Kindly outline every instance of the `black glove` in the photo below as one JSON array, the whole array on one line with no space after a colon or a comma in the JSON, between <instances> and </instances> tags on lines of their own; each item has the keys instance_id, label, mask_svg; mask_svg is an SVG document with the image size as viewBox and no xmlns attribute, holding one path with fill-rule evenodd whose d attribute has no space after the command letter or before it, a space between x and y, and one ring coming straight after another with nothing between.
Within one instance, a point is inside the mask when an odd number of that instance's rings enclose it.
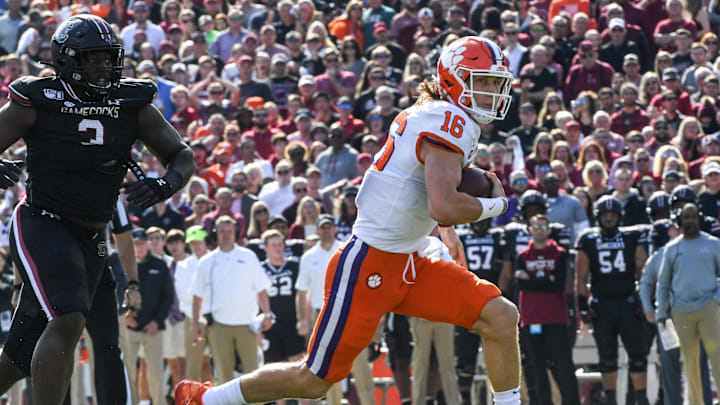
<instances>
[{"instance_id":1,"label":"black glove","mask_svg":"<svg viewBox=\"0 0 720 405\"><path fill-rule=\"evenodd\" d=\"M25 166L22 160L11 161L9 160L0 159L0 189L6 189L15 185L15 183L19 180L19 176L23 173L21 167Z\"/></svg>"},{"instance_id":2,"label":"black glove","mask_svg":"<svg viewBox=\"0 0 720 405\"><path fill-rule=\"evenodd\" d=\"M168 171L166 175L160 178L148 178L146 177L138 178L139 181L132 183L127 183L123 185L127 194L127 198L128 202L139 206L144 209L169 198L182 187L182 176L178 173L174 171Z\"/></svg>"},{"instance_id":3,"label":"black glove","mask_svg":"<svg viewBox=\"0 0 720 405\"><path fill-rule=\"evenodd\" d=\"M588 298L585 296L578 296L578 309L580 317L584 323L592 323L592 312L590 308L589 309Z\"/></svg>"}]
</instances>

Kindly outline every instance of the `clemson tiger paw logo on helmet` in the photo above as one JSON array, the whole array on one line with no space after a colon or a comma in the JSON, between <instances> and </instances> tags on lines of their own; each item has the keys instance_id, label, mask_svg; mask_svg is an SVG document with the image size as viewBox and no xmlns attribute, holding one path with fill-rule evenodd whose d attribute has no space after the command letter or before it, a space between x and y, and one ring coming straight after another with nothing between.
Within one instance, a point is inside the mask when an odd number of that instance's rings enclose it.
<instances>
[{"instance_id":1,"label":"clemson tiger paw logo on helmet","mask_svg":"<svg viewBox=\"0 0 720 405\"><path fill-rule=\"evenodd\" d=\"M464 59L463 53L467 50L467 47L456 41L455 43L450 45L450 46L446 51L441 54L442 62L453 74L457 65Z\"/></svg>"},{"instance_id":2,"label":"clemson tiger paw logo on helmet","mask_svg":"<svg viewBox=\"0 0 720 405\"><path fill-rule=\"evenodd\" d=\"M373 273L367 277L367 284L369 288L374 289L378 288L381 286L382 282L382 276L378 273Z\"/></svg>"}]
</instances>

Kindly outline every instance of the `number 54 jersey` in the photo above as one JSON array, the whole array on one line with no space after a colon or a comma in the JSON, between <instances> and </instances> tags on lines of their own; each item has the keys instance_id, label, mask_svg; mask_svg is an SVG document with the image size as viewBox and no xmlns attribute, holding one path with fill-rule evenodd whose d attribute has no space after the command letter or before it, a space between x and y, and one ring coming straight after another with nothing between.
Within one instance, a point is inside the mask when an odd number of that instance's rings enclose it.
<instances>
[{"instance_id":1,"label":"number 54 jersey","mask_svg":"<svg viewBox=\"0 0 720 405\"><path fill-rule=\"evenodd\" d=\"M374 163L365 176L356 200L358 212L353 231L358 238L374 248L393 253L409 253L422 250L426 243L426 238L437 224L428 212L428 198L424 172L424 163L420 155L421 142L426 141L463 155L463 166L468 166L475 156L480 132L479 126L460 108L444 100L434 100L413 106L401 112L392 123L386 143L376 155Z\"/></svg>"},{"instance_id":2,"label":"number 54 jersey","mask_svg":"<svg viewBox=\"0 0 720 405\"><path fill-rule=\"evenodd\" d=\"M147 80L123 79L119 88L113 89L106 101L86 102L77 97L70 85L56 77L39 78L23 77L12 82L9 87L12 101L21 105L34 108L37 116L34 125L24 137L27 148L27 200L34 207L46 209L61 216L66 215L96 222L110 221L121 183L126 172L121 162L130 157L130 150L136 139L138 111L152 102L156 89L155 84Z\"/></svg>"}]
</instances>

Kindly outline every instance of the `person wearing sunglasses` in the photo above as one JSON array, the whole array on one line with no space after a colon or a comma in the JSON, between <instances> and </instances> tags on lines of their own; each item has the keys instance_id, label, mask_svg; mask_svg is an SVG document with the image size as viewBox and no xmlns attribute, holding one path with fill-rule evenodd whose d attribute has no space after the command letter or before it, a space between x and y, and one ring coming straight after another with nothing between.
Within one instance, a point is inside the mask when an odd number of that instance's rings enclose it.
<instances>
[{"instance_id":1,"label":"person wearing sunglasses","mask_svg":"<svg viewBox=\"0 0 720 405\"><path fill-rule=\"evenodd\" d=\"M582 90L591 90L597 92L603 87L610 87L612 82L612 78L614 71L610 65L597 59L597 52L590 41L584 40L578 46L578 54L580 58L580 63L572 66L569 71L565 83L565 88L564 95L566 104L577 97Z\"/></svg>"},{"instance_id":2,"label":"person wearing sunglasses","mask_svg":"<svg viewBox=\"0 0 720 405\"><path fill-rule=\"evenodd\" d=\"M363 133L365 126L363 121L355 117L352 113L353 107L351 97L344 96L339 98L334 106L334 108L339 118L337 122L341 125L345 133L346 139L351 140L357 135Z\"/></svg>"},{"instance_id":3,"label":"person wearing sunglasses","mask_svg":"<svg viewBox=\"0 0 720 405\"><path fill-rule=\"evenodd\" d=\"M322 61L325 68L325 72L315 77L316 90L327 94L333 99L343 96L348 96L353 95L357 81L354 73L339 69L339 60L340 56L338 51L332 48L326 48Z\"/></svg>"},{"instance_id":4,"label":"person wearing sunglasses","mask_svg":"<svg viewBox=\"0 0 720 405\"><path fill-rule=\"evenodd\" d=\"M358 154L347 144L343 128L337 124L333 124L330 130L328 143L331 147L320 153L316 161L316 166L321 170L323 181L322 188L335 183L343 179L352 179L358 176L357 159Z\"/></svg>"},{"instance_id":5,"label":"person wearing sunglasses","mask_svg":"<svg viewBox=\"0 0 720 405\"><path fill-rule=\"evenodd\" d=\"M401 70L405 65L407 58L407 52L405 47L392 40L393 35L389 32L388 27L392 25L379 21L374 24L373 32L375 43L365 49L365 57L369 60L375 60L382 64L389 65L396 69ZM379 49L383 51L376 53Z\"/></svg>"},{"instance_id":6,"label":"person wearing sunglasses","mask_svg":"<svg viewBox=\"0 0 720 405\"><path fill-rule=\"evenodd\" d=\"M575 367L572 357L573 344L567 332L570 321L568 314L569 304L565 296L565 282L571 270L569 253L550 238L550 219L544 215L535 215L530 220L529 229L532 239L518 255L514 275L519 291L519 308L521 315L521 329L526 338L526 351L535 381L536 394L540 403L547 404L552 403L552 392L549 381L546 364L550 359L555 365L554 373L562 399L562 404L579 404L578 383L575 374ZM544 311L536 311L540 307L544 307Z\"/></svg>"}]
</instances>

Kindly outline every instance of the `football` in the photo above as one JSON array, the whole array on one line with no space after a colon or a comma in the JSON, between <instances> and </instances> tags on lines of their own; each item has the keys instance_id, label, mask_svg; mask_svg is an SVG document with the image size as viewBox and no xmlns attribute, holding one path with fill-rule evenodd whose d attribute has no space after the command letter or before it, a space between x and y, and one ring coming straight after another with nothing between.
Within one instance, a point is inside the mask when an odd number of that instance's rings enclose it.
<instances>
[{"instance_id":1,"label":"football","mask_svg":"<svg viewBox=\"0 0 720 405\"><path fill-rule=\"evenodd\" d=\"M490 197L492 192L492 185L485 175L485 173L482 169L474 168L464 168L462 171L462 175L461 182L457 190L468 194L474 197Z\"/></svg>"}]
</instances>

